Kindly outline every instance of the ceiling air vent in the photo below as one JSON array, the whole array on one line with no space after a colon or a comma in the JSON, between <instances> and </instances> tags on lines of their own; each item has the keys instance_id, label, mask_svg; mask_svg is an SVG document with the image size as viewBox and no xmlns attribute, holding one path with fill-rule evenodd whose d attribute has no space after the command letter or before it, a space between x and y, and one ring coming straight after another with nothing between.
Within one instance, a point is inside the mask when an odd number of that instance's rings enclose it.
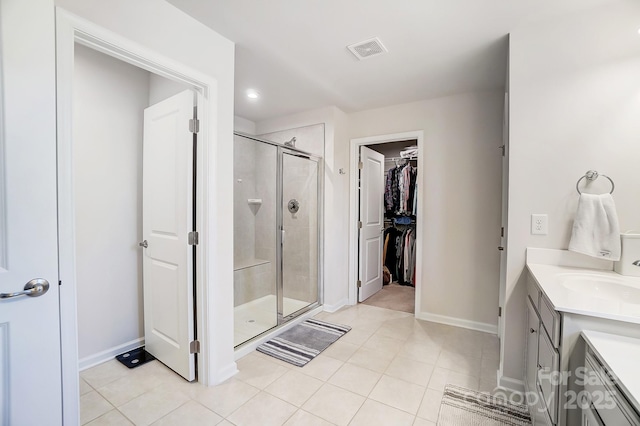
<instances>
[{"instance_id":1,"label":"ceiling air vent","mask_svg":"<svg viewBox=\"0 0 640 426\"><path fill-rule=\"evenodd\" d=\"M361 60L369 58L380 55L387 52L387 50L379 39L376 37L370 39L349 45L347 49L353 53L357 59Z\"/></svg>"}]
</instances>

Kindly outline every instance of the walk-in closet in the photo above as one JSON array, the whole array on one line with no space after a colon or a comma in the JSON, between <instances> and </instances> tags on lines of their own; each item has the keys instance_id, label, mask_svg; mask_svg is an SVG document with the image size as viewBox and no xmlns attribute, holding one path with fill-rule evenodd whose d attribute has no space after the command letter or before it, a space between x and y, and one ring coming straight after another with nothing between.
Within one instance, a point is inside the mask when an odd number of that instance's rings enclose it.
<instances>
[{"instance_id":1,"label":"walk-in closet","mask_svg":"<svg viewBox=\"0 0 640 426\"><path fill-rule=\"evenodd\" d=\"M385 308L413 313L415 305L416 267L416 220L418 212L419 183L417 179L418 173L418 151L417 140L402 141L374 144L361 147L360 206L360 222L371 216L371 210L376 210L375 203L382 209L383 225L379 231L381 239L369 240L369 244L379 245L379 258L374 264L380 263L379 271L382 278L382 287L369 292L363 297L359 297L362 303ZM382 176L370 170L370 165L380 163L383 172ZM366 269L372 269L367 263ZM367 253L376 253L372 250Z\"/></svg>"}]
</instances>

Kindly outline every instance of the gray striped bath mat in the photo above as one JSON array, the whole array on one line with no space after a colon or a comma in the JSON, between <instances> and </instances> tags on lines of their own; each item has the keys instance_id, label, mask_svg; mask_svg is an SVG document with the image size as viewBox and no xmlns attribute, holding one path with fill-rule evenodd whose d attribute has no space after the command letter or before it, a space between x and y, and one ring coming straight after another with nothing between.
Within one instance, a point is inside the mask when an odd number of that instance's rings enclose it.
<instances>
[{"instance_id":1,"label":"gray striped bath mat","mask_svg":"<svg viewBox=\"0 0 640 426\"><path fill-rule=\"evenodd\" d=\"M532 425L527 406L509 402L486 393L482 393L451 385L446 385L440 407L437 426L521 426Z\"/></svg>"},{"instance_id":2,"label":"gray striped bath mat","mask_svg":"<svg viewBox=\"0 0 640 426\"><path fill-rule=\"evenodd\" d=\"M257 347L258 351L292 364L301 367L313 359L329 346L350 330L351 327L343 325L338 325L314 319L309 319Z\"/></svg>"}]
</instances>

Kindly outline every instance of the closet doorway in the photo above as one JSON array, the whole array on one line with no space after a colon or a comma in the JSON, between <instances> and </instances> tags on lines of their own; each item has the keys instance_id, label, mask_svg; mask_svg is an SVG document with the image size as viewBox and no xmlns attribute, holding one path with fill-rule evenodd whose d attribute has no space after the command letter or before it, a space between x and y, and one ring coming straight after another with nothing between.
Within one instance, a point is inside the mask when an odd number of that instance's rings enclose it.
<instances>
[{"instance_id":1,"label":"closet doorway","mask_svg":"<svg viewBox=\"0 0 640 426\"><path fill-rule=\"evenodd\" d=\"M390 135L384 135L351 140L351 151L352 165L351 170L350 271L350 303L354 304L358 302L380 307L412 313L420 313L420 273L422 242L418 235L423 202L418 186L422 175L420 170L422 141L422 131Z\"/></svg>"}]
</instances>

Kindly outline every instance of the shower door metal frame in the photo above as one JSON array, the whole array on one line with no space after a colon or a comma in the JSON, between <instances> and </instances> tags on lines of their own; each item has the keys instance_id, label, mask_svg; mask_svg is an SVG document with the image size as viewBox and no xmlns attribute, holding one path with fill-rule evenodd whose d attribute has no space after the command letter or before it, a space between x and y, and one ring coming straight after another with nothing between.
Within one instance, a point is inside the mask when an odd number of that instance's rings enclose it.
<instances>
[{"instance_id":1,"label":"shower door metal frame","mask_svg":"<svg viewBox=\"0 0 640 426\"><path fill-rule=\"evenodd\" d=\"M300 315L320 305L321 303L323 284L321 280L322 270L321 266L322 240L321 212L323 211L322 205L321 164L322 158L303 151L278 145L277 159L277 180L279 184L277 188L277 193L276 197L280 207L276 213L277 226L279 230L276 235L276 246L277 244L276 257L277 269L276 274L277 296L277 312L278 325L283 324ZM284 242L282 237L285 230L283 226L284 220L284 155L286 154L316 162L317 184L317 234L318 248L317 269L318 273L317 280L317 301L285 317L284 316L284 285L283 272L284 268L283 257Z\"/></svg>"},{"instance_id":2,"label":"shower door metal frame","mask_svg":"<svg viewBox=\"0 0 640 426\"><path fill-rule=\"evenodd\" d=\"M324 249L324 163L322 157L293 147L286 147L281 144L239 132L234 132L234 135L277 147L276 184L276 199L279 206L276 210L276 287L277 313L277 327L323 304L324 290L323 271ZM318 230L317 283L317 301L285 317L283 315L284 290L283 285L283 242L282 238L283 224L283 159L284 153L317 162L317 226ZM273 330L272 328L239 345L250 342L259 336Z\"/></svg>"}]
</instances>

